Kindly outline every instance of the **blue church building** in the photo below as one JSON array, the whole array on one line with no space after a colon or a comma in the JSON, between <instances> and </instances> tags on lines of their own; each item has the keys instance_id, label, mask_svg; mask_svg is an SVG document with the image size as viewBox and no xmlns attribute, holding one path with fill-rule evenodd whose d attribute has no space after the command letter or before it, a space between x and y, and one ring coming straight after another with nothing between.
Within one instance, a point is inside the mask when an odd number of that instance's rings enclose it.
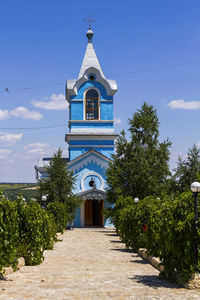
<instances>
[{"instance_id":1,"label":"blue church building","mask_svg":"<svg viewBox=\"0 0 200 300\"><path fill-rule=\"evenodd\" d=\"M77 213L74 223L74 227L95 226L104 226L103 208L106 197L106 170L114 152L114 142L117 136L114 131L113 108L113 97L117 90L116 80L106 79L92 44L93 32L90 26L87 35L88 43L78 77L77 79L71 79L66 81L66 99L69 104L69 131L64 138L68 144L69 152L68 170L73 172L76 177L76 184L74 193L81 197L83 201ZM35 168L42 174L43 167L39 167Z\"/></svg>"}]
</instances>

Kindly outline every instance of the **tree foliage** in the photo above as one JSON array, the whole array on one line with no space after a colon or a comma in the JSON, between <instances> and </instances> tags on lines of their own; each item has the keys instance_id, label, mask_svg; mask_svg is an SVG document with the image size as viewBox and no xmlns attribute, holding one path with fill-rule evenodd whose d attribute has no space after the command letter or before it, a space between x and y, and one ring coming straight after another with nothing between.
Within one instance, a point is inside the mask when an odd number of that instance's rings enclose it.
<instances>
[{"instance_id":1,"label":"tree foliage","mask_svg":"<svg viewBox=\"0 0 200 300\"><path fill-rule=\"evenodd\" d=\"M65 203L68 197L72 194L72 190L74 185L75 179L73 176L73 173L68 171L67 168L67 163L62 157L62 151L59 147L58 151L53 155L53 157L45 168L45 172L46 174L45 178L43 178L39 179L39 184L40 194L42 195L46 195L47 197L47 202L57 201L60 202Z\"/></svg>"},{"instance_id":2,"label":"tree foliage","mask_svg":"<svg viewBox=\"0 0 200 300\"><path fill-rule=\"evenodd\" d=\"M75 181L75 177L73 176L73 172L67 171L67 163L62 157L62 150L59 148L57 152L53 156L53 157L50 161L49 165L45 167L46 177L39 180L40 200L43 194L47 196L47 203L55 202L59 202L65 204L66 213L68 217L68 221L72 222L73 218L74 218L76 209L80 206L81 200L72 193Z\"/></svg>"},{"instance_id":3,"label":"tree foliage","mask_svg":"<svg viewBox=\"0 0 200 300\"><path fill-rule=\"evenodd\" d=\"M168 163L169 159L169 148L171 144L169 140L159 143L159 122L156 111L151 105L144 103L141 109L137 111L129 121L129 126L130 140L127 139L124 131L121 132L116 142L116 152L113 156L113 160L110 164L107 170L108 194L108 199L111 203L115 202L119 195L143 198L149 195L159 195L161 190L164 190L168 175L170 175Z\"/></svg>"},{"instance_id":4,"label":"tree foliage","mask_svg":"<svg viewBox=\"0 0 200 300\"><path fill-rule=\"evenodd\" d=\"M180 191L178 192L188 191L192 182L200 180L200 149L195 145L193 145L193 147L189 149L187 155L186 159L182 159L179 155L178 160L177 167L174 171L176 172L173 176L174 183L173 186L174 191Z\"/></svg>"}]
</instances>

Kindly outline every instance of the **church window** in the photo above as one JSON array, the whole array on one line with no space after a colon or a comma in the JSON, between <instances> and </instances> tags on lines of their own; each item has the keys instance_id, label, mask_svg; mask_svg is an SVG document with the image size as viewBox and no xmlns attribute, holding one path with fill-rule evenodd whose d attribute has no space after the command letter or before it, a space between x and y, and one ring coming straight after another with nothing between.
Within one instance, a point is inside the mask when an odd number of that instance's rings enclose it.
<instances>
[{"instance_id":1,"label":"church window","mask_svg":"<svg viewBox=\"0 0 200 300\"><path fill-rule=\"evenodd\" d=\"M97 91L93 89L90 89L86 94L86 107L85 114L86 120L98 120L99 118L99 97Z\"/></svg>"},{"instance_id":2,"label":"church window","mask_svg":"<svg viewBox=\"0 0 200 300\"><path fill-rule=\"evenodd\" d=\"M89 79L92 81L94 81L95 78L94 75L90 75Z\"/></svg>"},{"instance_id":3,"label":"church window","mask_svg":"<svg viewBox=\"0 0 200 300\"><path fill-rule=\"evenodd\" d=\"M91 73L92 74L89 74L88 78L90 81L94 81L96 78L95 74Z\"/></svg>"}]
</instances>

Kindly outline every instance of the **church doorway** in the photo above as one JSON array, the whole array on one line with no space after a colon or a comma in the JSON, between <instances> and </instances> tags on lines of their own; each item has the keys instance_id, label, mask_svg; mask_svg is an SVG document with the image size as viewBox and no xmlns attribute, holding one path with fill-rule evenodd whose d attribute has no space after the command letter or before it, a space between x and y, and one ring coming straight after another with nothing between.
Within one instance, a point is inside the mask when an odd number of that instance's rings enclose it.
<instances>
[{"instance_id":1,"label":"church doorway","mask_svg":"<svg viewBox=\"0 0 200 300\"><path fill-rule=\"evenodd\" d=\"M103 226L103 208L104 200L86 200L85 203L85 226Z\"/></svg>"}]
</instances>

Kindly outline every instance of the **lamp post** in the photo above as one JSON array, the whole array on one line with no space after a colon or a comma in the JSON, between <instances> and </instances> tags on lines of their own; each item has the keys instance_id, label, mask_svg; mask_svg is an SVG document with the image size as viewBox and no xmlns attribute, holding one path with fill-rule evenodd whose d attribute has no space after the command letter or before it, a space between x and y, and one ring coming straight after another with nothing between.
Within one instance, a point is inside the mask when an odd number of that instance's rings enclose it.
<instances>
[{"instance_id":1,"label":"lamp post","mask_svg":"<svg viewBox=\"0 0 200 300\"><path fill-rule=\"evenodd\" d=\"M134 202L137 203L138 203L139 199L140 198L135 197L137 198L134 198Z\"/></svg>"},{"instance_id":2,"label":"lamp post","mask_svg":"<svg viewBox=\"0 0 200 300\"><path fill-rule=\"evenodd\" d=\"M195 215L194 226L194 265L195 271L197 271L198 263L198 241L197 224L197 216L198 218L197 211L197 195L200 191L200 183L198 182L193 182L190 187L190 188L194 195L194 201L195 199L194 205L195 203L194 208Z\"/></svg>"},{"instance_id":3,"label":"lamp post","mask_svg":"<svg viewBox=\"0 0 200 300\"><path fill-rule=\"evenodd\" d=\"M42 202L43 202L42 206L45 210L46 206L47 196L45 195L43 195L42 198Z\"/></svg>"}]
</instances>

